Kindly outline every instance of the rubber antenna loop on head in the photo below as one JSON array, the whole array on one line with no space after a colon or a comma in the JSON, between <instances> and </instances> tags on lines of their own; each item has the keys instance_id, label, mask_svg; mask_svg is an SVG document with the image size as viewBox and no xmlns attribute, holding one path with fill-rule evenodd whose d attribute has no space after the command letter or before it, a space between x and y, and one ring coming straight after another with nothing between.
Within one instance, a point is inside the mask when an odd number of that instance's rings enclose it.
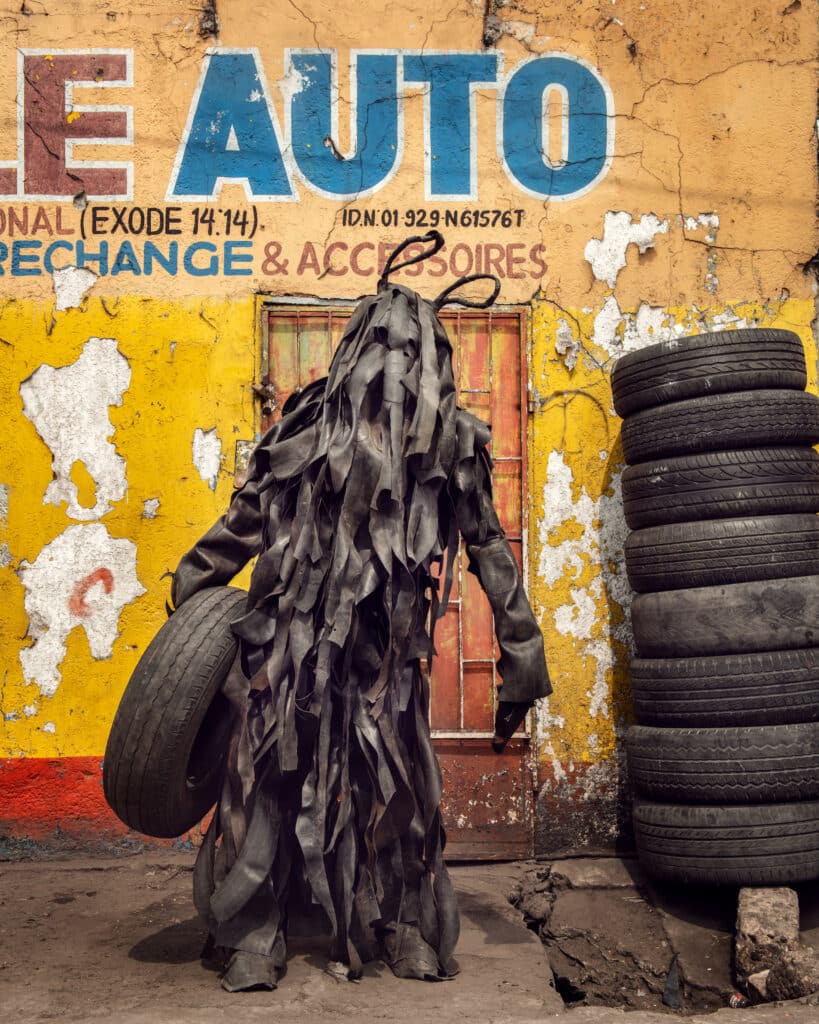
<instances>
[{"instance_id":1,"label":"rubber antenna loop on head","mask_svg":"<svg viewBox=\"0 0 819 1024\"><path fill-rule=\"evenodd\" d=\"M433 307L436 312L440 310L442 306L450 302L466 307L480 309L485 309L494 304L500 292L501 282L495 275L483 274L478 274L463 277L444 290L432 303ZM494 288L492 294L485 300L477 301L460 298L450 299L450 295L462 286L475 281L484 279L494 281Z\"/></svg>"},{"instance_id":2,"label":"rubber antenna loop on head","mask_svg":"<svg viewBox=\"0 0 819 1024\"><path fill-rule=\"evenodd\" d=\"M394 272L424 260L437 253L444 245L444 238L438 231L432 230L425 235L408 237L393 250L379 279L378 286L379 291L386 286L390 273ZM416 243L425 244L430 242L434 243L432 248L414 256L397 265L393 261L410 245Z\"/></svg>"}]
</instances>

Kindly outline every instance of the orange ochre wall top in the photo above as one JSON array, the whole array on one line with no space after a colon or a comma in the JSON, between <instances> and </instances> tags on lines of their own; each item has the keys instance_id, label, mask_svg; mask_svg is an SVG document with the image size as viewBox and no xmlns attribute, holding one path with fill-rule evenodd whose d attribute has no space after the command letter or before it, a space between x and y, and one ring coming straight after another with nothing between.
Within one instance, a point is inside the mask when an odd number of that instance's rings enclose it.
<instances>
[{"instance_id":1,"label":"orange ochre wall top","mask_svg":"<svg viewBox=\"0 0 819 1024\"><path fill-rule=\"evenodd\" d=\"M110 722L129 673L165 615L166 573L230 499L237 451L257 436L260 414L251 385L262 373L261 307L265 298L352 300L373 290L386 252L405 236L438 228L447 240L441 257L397 277L431 298L461 273L495 273L502 279L501 303L526 308L529 325L529 484L528 587L543 629L555 693L537 712L538 794L543 805L573 808L571 829L539 843L599 844L615 838L621 733L630 713L625 661L629 640L620 484L623 462L608 382L617 355L668 337L740 326L783 326L802 336L815 391L816 4L679 4L666 0L432 4L305 3L277 7L237 0L218 13L175 2L118 7L80 0L47 13L8 13L0 51L0 395L7 433L0 457L0 592L3 600L0 779L0 822L11 835L104 820L97 773Z\"/></svg>"}]
</instances>

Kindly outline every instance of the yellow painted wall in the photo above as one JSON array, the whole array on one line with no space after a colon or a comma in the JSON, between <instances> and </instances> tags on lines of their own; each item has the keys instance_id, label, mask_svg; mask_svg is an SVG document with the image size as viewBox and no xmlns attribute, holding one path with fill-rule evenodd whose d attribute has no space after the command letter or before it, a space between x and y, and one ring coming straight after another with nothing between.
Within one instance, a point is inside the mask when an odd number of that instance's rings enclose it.
<instances>
[{"instance_id":1,"label":"yellow painted wall","mask_svg":"<svg viewBox=\"0 0 819 1024\"><path fill-rule=\"evenodd\" d=\"M219 34L208 34L204 13L189 5L137 3L127 10L80 0L43 16L7 12L0 52L0 168L26 162L15 148L17 111L23 88L15 48L54 55L105 48L130 54L133 84L75 87L74 105L117 104L132 107L133 139L122 145L75 144L77 159L133 163L133 195L125 201L83 197L83 170L75 169L78 197L0 199L2 302L0 306L0 390L7 438L0 451L1 504L0 567L3 731L0 758L97 757L130 669L164 617L167 569L224 507L231 491L235 441L252 439L259 419L249 386L259 372L258 294L353 299L375 288L377 255L365 243L388 249L410 232L422 211L487 211L487 226L440 226L460 270L490 254L504 272L501 302L531 308L530 589L544 632L555 694L539 712L540 795L545 805L585 806L566 839L597 844L614 836L619 733L629 713L625 665L628 594L621 552L625 534L618 502L622 459L608 381L617 354L665 337L742 325L784 326L797 331L806 345L811 389L816 389L815 280L803 267L816 254L815 3L674 3L669 0L546 1L493 6L464 0L447 10L425 0L365 7L349 1L270 6L241 0L219 9ZM426 198L424 179L424 95L415 85L404 88L402 150L396 173L369 196L342 200L319 195L292 167L294 200L249 202L241 185L226 183L211 204L168 198L174 166L208 48L257 48L283 140L299 78L287 72L286 48L337 50L342 81L336 147L349 147L349 58L351 50L498 52L498 83L475 90L475 199ZM23 410L21 387L40 367L75 365L91 338L112 338L132 374L120 404L109 407L116 453L124 460L127 491L95 522L134 546L139 595L123 605L110 658L93 657L83 628L70 628L53 696L24 679L21 655L37 634L25 607L24 568L74 524L65 504L44 504L53 455ZM497 137L503 77L546 55L568 56L593 69L611 95L611 166L585 193L563 201L524 192L503 168ZM153 238L161 246L207 241L223 252L224 234L193 234L194 208L256 212L256 232L233 228L251 274L134 273L127 267L86 281L73 308L58 309L69 286L44 268L38 276L12 274L13 241L68 242L52 256L55 268L70 267L96 207L179 209L180 234ZM193 465L195 430L216 431L223 459L214 490ZM428 266L416 277L398 277L430 297L454 278L453 268ZM396 211L397 225L350 226L343 221L347 211ZM147 237L119 234L86 237L88 251L129 240L141 261ZM93 485L75 467L81 505L94 506ZM68 133L84 116L70 105L61 112ZM552 108L551 155L560 157L557 116ZM86 596L95 608L108 597L99 585ZM35 69L48 82L47 62Z\"/></svg>"}]
</instances>

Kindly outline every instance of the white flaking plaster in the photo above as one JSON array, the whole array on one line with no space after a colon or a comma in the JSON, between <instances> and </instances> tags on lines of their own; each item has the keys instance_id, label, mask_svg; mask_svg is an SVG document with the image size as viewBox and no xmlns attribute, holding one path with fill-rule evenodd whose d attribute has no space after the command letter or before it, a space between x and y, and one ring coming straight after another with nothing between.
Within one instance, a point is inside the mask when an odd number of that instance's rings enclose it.
<instances>
[{"instance_id":1,"label":"white flaking plaster","mask_svg":"<svg viewBox=\"0 0 819 1024\"><path fill-rule=\"evenodd\" d=\"M119 406L130 382L131 370L127 360L119 353L115 339L91 337L86 344L80 357L72 364L58 368L44 364L19 387L25 413L51 451L54 478L45 491L44 504L67 504L66 515L80 521L99 519L111 509L111 502L121 499L126 491L125 462L108 439L115 432L107 411L111 405ZM76 461L81 462L95 482L96 503L92 509L79 505L77 488L69 477Z\"/></svg>"},{"instance_id":2,"label":"white flaking plaster","mask_svg":"<svg viewBox=\"0 0 819 1024\"><path fill-rule=\"evenodd\" d=\"M573 475L561 452L553 451L549 454L543 504L544 512L538 526L540 546L539 575L549 588L565 577L579 581L570 591L571 602L556 608L553 618L554 626L560 634L582 641L582 653L594 661L594 679L589 693L589 715L609 717L609 686L607 675L614 665L613 639L630 647L631 637L627 616L632 594L625 569L624 545L628 534L622 506L621 470L614 471L609 482L610 494L603 493L595 502L583 486L577 497L573 496ZM582 526L582 535L553 543L559 532L570 522ZM622 620L613 626L607 605L618 605L622 612ZM593 577L587 585L580 584L581 577L590 573Z\"/></svg>"},{"instance_id":3,"label":"white flaking plaster","mask_svg":"<svg viewBox=\"0 0 819 1024\"><path fill-rule=\"evenodd\" d=\"M25 590L25 609L29 619L28 635L34 642L19 652L26 684L35 683L43 696L53 696L62 678L59 667L66 653L65 643L70 631L79 626L85 630L92 656L96 659L109 659L117 634L121 609L146 591L136 576L136 547L130 540L112 538L103 524L71 525L52 542L43 548L34 563L23 562L19 574Z\"/></svg>"},{"instance_id":4,"label":"white flaking plaster","mask_svg":"<svg viewBox=\"0 0 819 1024\"><path fill-rule=\"evenodd\" d=\"M8 567L12 562L12 556L9 547L5 542L0 545L0 567Z\"/></svg>"},{"instance_id":5,"label":"white flaking plaster","mask_svg":"<svg viewBox=\"0 0 819 1024\"><path fill-rule=\"evenodd\" d=\"M24 705L23 714L27 717L33 717L37 712L37 705L35 704Z\"/></svg>"},{"instance_id":6,"label":"white flaking plaster","mask_svg":"<svg viewBox=\"0 0 819 1024\"><path fill-rule=\"evenodd\" d=\"M6 525L8 521L9 504L9 489L7 484L0 484L0 524Z\"/></svg>"},{"instance_id":7,"label":"white flaking plaster","mask_svg":"<svg viewBox=\"0 0 819 1024\"><path fill-rule=\"evenodd\" d=\"M209 430L195 429L192 445L192 455L193 463L201 478L211 489L215 490L222 459L222 444L215 427Z\"/></svg>"},{"instance_id":8,"label":"white flaking plaster","mask_svg":"<svg viewBox=\"0 0 819 1024\"><path fill-rule=\"evenodd\" d=\"M634 222L630 213L609 211L605 215L602 239L591 238L586 245L584 254L596 279L607 282L608 286L614 289L619 272L626 266L626 251L629 245L636 244L641 255L655 245L656 234L668 234L669 220L661 220L652 213L642 215L639 221Z\"/></svg>"},{"instance_id":9,"label":"white flaking plaster","mask_svg":"<svg viewBox=\"0 0 819 1024\"><path fill-rule=\"evenodd\" d=\"M642 302L635 313L622 312L616 298L609 294L594 321L592 336L592 341L610 356L616 358L628 352L660 342L667 342L691 332L697 327L689 319L683 322L677 322L674 316L663 309Z\"/></svg>"},{"instance_id":10,"label":"white flaking plaster","mask_svg":"<svg viewBox=\"0 0 819 1024\"><path fill-rule=\"evenodd\" d=\"M686 216L684 219L685 230L692 232L706 229L705 242L713 244L716 243L720 221L719 216L713 212L701 213L696 217Z\"/></svg>"},{"instance_id":11,"label":"white flaking plaster","mask_svg":"<svg viewBox=\"0 0 819 1024\"><path fill-rule=\"evenodd\" d=\"M52 274L54 291L56 298L56 311L63 311L70 308L79 307L87 292L91 289L98 279L98 275L86 268L79 268L75 266L69 266L55 269Z\"/></svg>"},{"instance_id":12,"label":"white flaking plaster","mask_svg":"<svg viewBox=\"0 0 819 1024\"><path fill-rule=\"evenodd\" d=\"M56 726L54 722L49 721L44 724L42 728L44 732L52 734L56 734Z\"/></svg>"},{"instance_id":13,"label":"white flaking plaster","mask_svg":"<svg viewBox=\"0 0 819 1024\"><path fill-rule=\"evenodd\" d=\"M569 324L564 318L559 318L555 346L557 352L564 357L564 363L569 370L572 370L576 364L581 347L580 341L575 338L573 330Z\"/></svg>"},{"instance_id":14,"label":"white flaking plaster","mask_svg":"<svg viewBox=\"0 0 819 1024\"><path fill-rule=\"evenodd\" d=\"M522 21L508 20L500 22L500 32L513 38L522 43L527 44L531 43L534 37L536 27L534 24Z\"/></svg>"},{"instance_id":15,"label":"white flaking plaster","mask_svg":"<svg viewBox=\"0 0 819 1024\"><path fill-rule=\"evenodd\" d=\"M143 503L143 518L150 520L156 518L156 516L160 506L160 500L157 498L148 498Z\"/></svg>"}]
</instances>

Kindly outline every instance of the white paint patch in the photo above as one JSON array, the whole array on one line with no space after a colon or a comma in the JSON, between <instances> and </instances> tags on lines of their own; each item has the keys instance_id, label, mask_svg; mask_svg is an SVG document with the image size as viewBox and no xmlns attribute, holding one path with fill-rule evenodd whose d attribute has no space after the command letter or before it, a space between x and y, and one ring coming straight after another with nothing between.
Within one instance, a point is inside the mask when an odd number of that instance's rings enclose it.
<instances>
[{"instance_id":1,"label":"white paint patch","mask_svg":"<svg viewBox=\"0 0 819 1024\"><path fill-rule=\"evenodd\" d=\"M160 500L157 498L148 498L143 503L143 518L150 520L156 518L157 513L160 506Z\"/></svg>"},{"instance_id":2,"label":"white paint patch","mask_svg":"<svg viewBox=\"0 0 819 1024\"><path fill-rule=\"evenodd\" d=\"M36 704L31 704L29 705L25 705L23 709L23 714L27 717L33 717L37 712L37 708Z\"/></svg>"},{"instance_id":3,"label":"white paint patch","mask_svg":"<svg viewBox=\"0 0 819 1024\"><path fill-rule=\"evenodd\" d=\"M9 547L5 542L0 545L0 567L8 567L12 562L12 556Z\"/></svg>"},{"instance_id":4,"label":"white paint patch","mask_svg":"<svg viewBox=\"0 0 819 1024\"><path fill-rule=\"evenodd\" d=\"M9 505L9 489L7 484L0 484L0 524L6 525L8 521Z\"/></svg>"},{"instance_id":5,"label":"white paint patch","mask_svg":"<svg viewBox=\"0 0 819 1024\"><path fill-rule=\"evenodd\" d=\"M20 388L25 413L51 452L54 478L45 491L44 504L67 504L67 516L80 521L99 519L111 509L111 502L121 499L126 491L125 462L108 439L115 432L107 411L111 405L119 406L130 382L131 370L127 360L119 353L115 339L91 337L85 345L82 354L73 364L58 368L45 364L23 383ZM75 461L81 462L96 484L94 508L85 508L79 504L77 488L69 477Z\"/></svg>"},{"instance_id":6,"label":"white paint patch","mask_svg":"<svg viewBox=\"0 0 819 1024\"><path fill-rule=\"evenodd\" d=\"M536 25L522 21L508 20L500 22L500 32L513 38L522 43L527 44L531 43L535 33Z\"/></svg>"},{"instance_id":7,"label":"white paint patch","mask_svg":"<svg viewBox=\"0 0 819 1024\"><path fill-rule=\"evenodd\" d=\"M569 324L564 318L559 318L555 346L557 352L564 357L564 363L569 370L572 370L577 363L578 355L581 349L581 344L574 336L573 330Z\"/></svg>"},{"instance_id":8,"label":"white paint patch","mask_svg":"<svg viewBox=\"0 0 819 1024\"><path fill-rule=\"evenodd\" d=\"M122 608L146 592L136 576L136 546L129 540L112 538L103 524L71 525L52 542L43 548L34 563L23 562L19 574L25 590L25 609L29 618L28 636L33 640L32 645L19 651L26 684L36 684L42 696L53 696L61 680L60 665L66 653L65 643L70 631L79 626L85 630L92 656L97 660L111 657Z\"/></svg>"},{"instance_id":9,"label":"white paint patch","mask_svg":"<svg viewBox=\"0 0 819 1024\"><path fill-rule=\"evenodd\" d=\"M720 221L719 216L713 212L701 213L696 217L686 216L684 220L685 229L692 232L706 229L705 241L711 244L716 243Z\"/></svg>"},{"instance_id":10,"label":"white paint patch","mask_svg":"<svg viewBox=\"0 0 819 1024\"><path fill-rule=\"evenodd\" d=\"M44 724L42 728L44 732L52 734L56 734L56 726L54 722L49 721Z\"/></svg>"},{"instance_id":11,"label":"white paint patch","mask_svg":"<svg viewBox=\"0 0 819 1024\"><path fill-rule=\"evenodd\" d=\"M609 287L614 288L619 273L626 265L626 251L631 244L637 245L639 253L643 254L650 248L654 247L656 235L668 233L669 223L667 219L662 221L652 213L642 215L639 221L634 222L630 213L609 211L604 217L603 239L591 238L587 244L584 253L586 260L590 263L595 279L608 282Z\"/></svg>"},{"instance_id":12,"label":"white paint patch","mask_svg":"<svg viewBox=\"0 0 819 1024\"><path fill-rule=\"evenodd\" d=\"M85 296L98 279L98 275L86 268L79 268L75 266L69 266L62 268L57 268L52 272L53 284L56 300L56 311L62 311L80 306Z\"/></svg>"},{"instance_id":13,"label":"white paint patch","mask_svg":"<svg viewBox=\"0 0 819 1024\"><path fill-rule=\"evenodd\" d=\"M608 675L614 664L613 640L632 646L627 614L632 595L625 568L624 546L628 533L622 506L621 472L614 473L609 484L611 492L594 501L583 486L576 498L573 493L573 475L561 452L553 451L549 454L543 504L544 513L538 527L540 546L539 575L549 587L567 577L578 580L590 569L591 582L570 589L571 602L560 606L554 613L554 626L561 634L583 641L582 653L595 661L594 679L589 693L589 715L609 717L610 697ZM574 522L582 527L582 535L550 544L565 527ZM617 605L619 614L610 615L612 605ZM620 619L616 625L612 625L612 618Z\"/></svg>"},{"instance_id":14,"label":"white paint patch","mask_svg":"<svg viewBox=\"0 0 819 1024\"><path fill-rule=\"evenodd\" d=\"M221 441L215 428L206 431L196 427L193 438L192 447L192 455L193 463L201 478L211 489L215 490L219 471L223 457Z\"/></svg>"},{"instance_id":15,"label":"white paint patch","mask_svg":"<svg viewBox=\"0 0 819 1024\"><path fill-rule=\"evenodd\" d=\"M597 606L595 598L599 597L600 589L599 580L585 589L574 589L570 590L571 604L564 604L556 609L553 620L556 629L563 635L570 635L580 639L590 639L594 627L597 620Z\"/></svg>"},{"instance_id":16,"label":"white paint patch","mask_svg":"<svg viewBox=\"0 0 819 1024\"><path fill-rule=\"evenodd\" d=\"M678 323L674 317L661 308L642 302L636 313L622 312L614 295L609 295L594 320L592 340L610 356L616 358L626 353L655 343L671 341L691 331L691 322Z\"/></svg>"}]
</instances>

